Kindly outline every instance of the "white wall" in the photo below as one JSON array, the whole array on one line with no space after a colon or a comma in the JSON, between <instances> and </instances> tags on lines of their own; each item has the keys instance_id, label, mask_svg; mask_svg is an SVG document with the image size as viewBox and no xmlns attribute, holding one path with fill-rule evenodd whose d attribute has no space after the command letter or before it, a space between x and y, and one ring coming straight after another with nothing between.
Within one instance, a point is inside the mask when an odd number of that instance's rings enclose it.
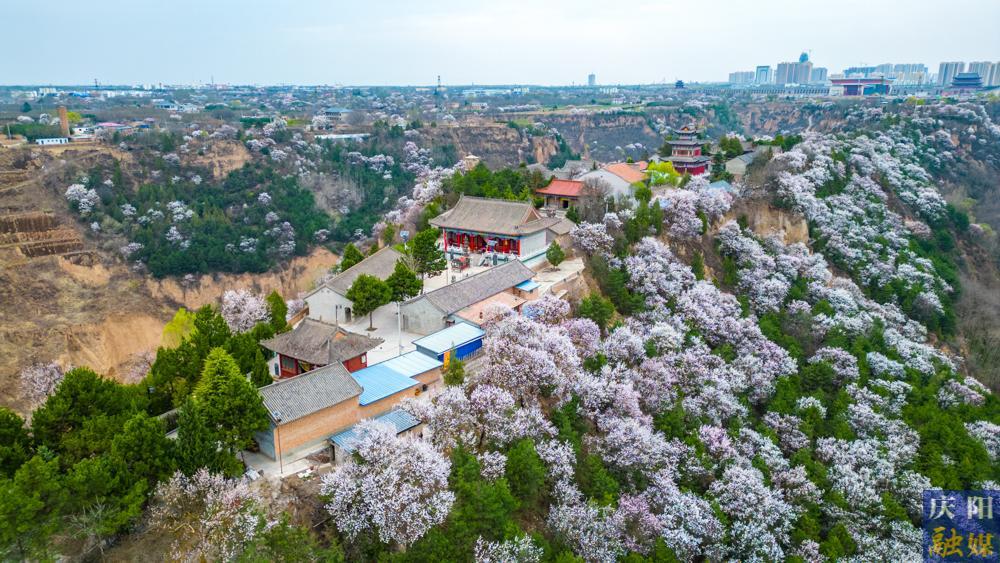
<instances>
[{"instance_id":1,"label":"white wall","mask_svg":"<svg viewBox=\"0 0 1000 563\"><path fill-rule=\"evenodd\" d=\"M442 311L433 305L426 298L422 298L401 305L401 319L403 331L424 335L430 334L444 328L445 324Z\"/></svg>"},{"instance_id":2,"label":"white wall","mask_svg":"<svg viewBox=\"0 0 1000 563\"><path fill-rule=\"evenodd\" d=\"M327 287L323 287L311 295L305 298L305 300L309 308L309 317L313 319L333 324L343 323L347 322L345 315L345 308L353 308L351 301Z\"/></svg>"},{"instance_id":3,"label":"white wall","mask_svg":"<svg viewBox=\"0 0 1000 563\"><path fill-rule=\"evenodd\" d=\"M529 235L521 239L521 256L523 257L530 256L546 248L546 238L545 231L543 230Z\"/></svg>"}]
</instances>

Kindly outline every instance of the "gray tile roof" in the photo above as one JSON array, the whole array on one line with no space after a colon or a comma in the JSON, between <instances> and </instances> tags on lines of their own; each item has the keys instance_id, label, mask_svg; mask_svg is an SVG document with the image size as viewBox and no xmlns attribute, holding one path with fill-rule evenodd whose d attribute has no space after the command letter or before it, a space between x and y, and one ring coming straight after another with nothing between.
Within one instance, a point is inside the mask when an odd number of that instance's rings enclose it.
<instances>
[{"instance_id":1,"label":"gray tile roof","mask_svg":"<svg viewBox=\"0 0 1000 563\"><path fill-rule=\"evenodd\" d=\"M473 304L493 296L533 277L534 272L517 259L502 265L491 268L473 276L435 290L410 300L409 302L425 299L442 311L447 316Z\"/></svg>"},{"instance_id":2,"label":"gray tile roof","mask_svg":"<svg viewBox=\"0 0 1000 563\"><path fill-rule=\"evenodd\" d=\"M358 396L363 392L361 387L339 362L286 380L277 382L259 389L260 393L273 421L287 423Z\"/></svg>"},{"instance_id":3,"label":"gray tile roof","mask_svg":"<svg viewBox=\"0 0 1000 563\"><path fill-rule=\"evenodd\" d=\"M556 223L549 227L549 230L558 235L564 235L569 233L575 226L573 222L563 217L560 221Z\"/></svg>"},{"instance_id":4,"label":"gray tile roof","mask_svg":"<svg viewBox=\"0 0 1000 563\"><path fill-rule=\"evenodd\" d=\"M533 233L544 229L557 222L554 218L542 217L529 202L473 197L463 195L452 209L430 220L432 225L442 228L515 236Z\"/></svg>"},{"instance_id":5,"label":"gray tile roof","mask_svg":"<svg viewBox=\"0 0 1000 563\"><path fill-rule=\"evenodd\" d=\"M392 247L387 246L336 276L323 285L344 296L357 278L362 274L368 274L377 277L383 281L393 273L396 262L404 256Z\"/></svg>"},{"instance_id":6,"label":"gray tile roof","mask_svg":"<svg viewBox=\"0 0 1000 563\"><path fill-rule=\"evenodd\" d=\"M365 335L354 333L315 319L306 318L291 331L277 335L273 338L261 341L262 346L274 352L316 365L324 365L345 361L377 347L385 341L380 338L371 338Z\"/></svg>"}]
</instances>

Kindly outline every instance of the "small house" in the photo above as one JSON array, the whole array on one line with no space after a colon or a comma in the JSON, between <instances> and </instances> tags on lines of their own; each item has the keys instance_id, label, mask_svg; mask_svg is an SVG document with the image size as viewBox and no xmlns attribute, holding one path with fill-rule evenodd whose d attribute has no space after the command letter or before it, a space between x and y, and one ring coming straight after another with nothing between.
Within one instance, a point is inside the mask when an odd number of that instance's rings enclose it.
<instances>
[{"instance_id":1,"label":"small house","mask_svg":"<svg viewBox=\"0 0 1000 563\"><path fill-rule=\"evenodd\" d=\"M271 371L279 378L293 377L320 367L340 362L351 373L367 366L367 353L385 342L380 338L374 338L346 330L334 325L307 317L292 330L260 342L262 346L275 354L276 358Z\"/></svg>"},{"instance_id":2,"label":"small house","mask_svg":"<svg viewBox=\"0 0 1000 563\"><path fill-rule=\"evenodd\" d=\"M555 178L546 186L535 191L536 194L543 197L545 202L546 207L561 209L566 209L577 204L585 187L584 182L576 180L566 180Z\"/></svg>"},{"instance_id":3,"label":"small house","mask_svg":"<svg viewBox=\"0 0 1000 563\"><path fill-rule=\"evenodd\" d=\"M482 348L485 332L480 328L464 322L460 322L412 342L418 351L442 361L446 366L451 359L464 359L474 354Z\"/></svg>"},{"instance_id":4,"label":"small house","mask_svg":"<svg viewBox=\"0 0 1000 563\"><path fill-rule=\"evenodd\" d=\"M753 152L749 152L727 161L725 165L726 172L731 174L738 179L745 176L748 168L754 160L757 154Z\"/></svg>"},{"instance_id":5,"label":"small house","mask_svg":"<svg viewBox=\"0 0 1000 563\"><path fill-rule=\"evenodd\" d=\"M309 309L309 317L321 321L333 323L350 323L353 318L353 303L345 296L356 279L362 274L372 275L384 281L393 273L396 263L403 257L400 252L391 247L386 247L337 275L308 294L304 298Z\"/></svg>"}]
</instances>

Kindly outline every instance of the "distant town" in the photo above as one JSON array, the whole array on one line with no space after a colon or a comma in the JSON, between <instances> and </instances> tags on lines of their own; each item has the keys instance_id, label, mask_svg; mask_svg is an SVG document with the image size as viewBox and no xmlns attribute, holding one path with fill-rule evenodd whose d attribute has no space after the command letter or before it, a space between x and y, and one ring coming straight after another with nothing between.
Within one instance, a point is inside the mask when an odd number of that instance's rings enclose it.
<instances>
[{"instance_id":1,"label":"distant town","mask_svg":"<svg viewBox=\"0 0 1000 563\"><path fill-rule=\"evenodd\" d=\"M931 73L924 63L885 63L873 66L857 66L846 68L840 73L830 74L826 67L815 66L807 52L803 52L796 61L780 62L774 67L767 65L756 66L754 70L736 71L729 74L728 84L737 89L788 94L799 93L819 94L828 91L831 96L850 96L897 93L918 94L942 94L965 95L983 89L993 89L1000 86L1000 62L981 61L968 63L960 61L941 62L937 73Z\"/></svg>"}]
</instances>

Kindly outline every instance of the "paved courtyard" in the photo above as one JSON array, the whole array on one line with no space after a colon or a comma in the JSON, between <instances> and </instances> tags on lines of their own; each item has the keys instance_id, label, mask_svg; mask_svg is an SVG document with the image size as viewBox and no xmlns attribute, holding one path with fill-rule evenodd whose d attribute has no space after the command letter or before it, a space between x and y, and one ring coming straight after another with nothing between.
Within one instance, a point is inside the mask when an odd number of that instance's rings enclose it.
<instances>
[{"instance_id":1,"label":"paved courtyard","mask_svg":"<svg viewBox=\"0 0 1000 563\"><path fill-rule=\"evenodd\" d=\"M424 336L413 332L400 331L396 303L391 303L376 310L372 315L372 326L376 329L368 332L369 320L367 316L354 318L351 322L342 324L346 330L381 338L385 341L376 348L368 352L368 364L371 365L414 350L412 342ZM536 273L534 280L540 284L540 294L548 293L553 286L580 273L584 267L582 258L572 258L565 261L557 268L546 266ZM486 266L474 266L461 271L449 270L437 276L425 278L424 282L425 292L431 291L490 269ZM538 259L532 261L527 265L537 267Z\"/></svg>"}]
</instances>

